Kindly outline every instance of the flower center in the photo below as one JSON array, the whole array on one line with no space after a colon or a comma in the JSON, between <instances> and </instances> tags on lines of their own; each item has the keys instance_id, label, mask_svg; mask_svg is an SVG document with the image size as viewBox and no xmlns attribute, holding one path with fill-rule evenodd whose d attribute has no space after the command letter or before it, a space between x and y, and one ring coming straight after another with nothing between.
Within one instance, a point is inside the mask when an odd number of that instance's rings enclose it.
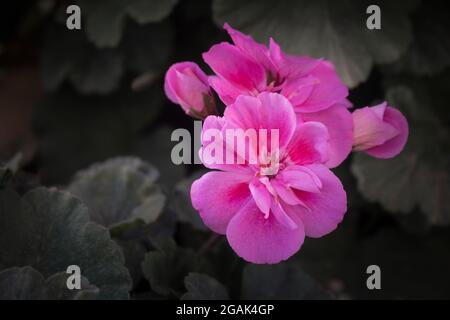
<instances>
[{"instance_id":1,"label":"flower center","mask_svg":"<svg viewBox=\"0 0 450 320\"><path fill-rule=\"evenodd\" d=\"M269 178L271 178L275 177L280 170L284 168L284 164L280 161L279 152L272 152L272 153L264 155L265 154L260 154L259 159L259 170L258 175L261 176L265 176Z\"/></svg>"}]
</instances>

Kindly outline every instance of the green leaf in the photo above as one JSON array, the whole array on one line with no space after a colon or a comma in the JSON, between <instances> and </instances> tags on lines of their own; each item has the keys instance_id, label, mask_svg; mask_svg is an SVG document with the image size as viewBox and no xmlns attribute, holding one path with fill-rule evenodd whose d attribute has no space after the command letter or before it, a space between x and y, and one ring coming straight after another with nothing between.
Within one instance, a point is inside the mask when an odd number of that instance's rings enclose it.
<instances>
[{"instance_id":1,"label":"green leaf","mask_svg":"<svg viewBox=\"0 0 450 320\"><path fill-rule=\"evenodd\" d=\"M340 1L318 0L314 1L306 0L281 0L276 2L268 0L254 0L250 1L230 0L214 0L213 5L214 20L220 27L226 21L233 27L250 34L260 41L267 42L271 36L289 53L329 59L335 64L338 72L346 84L352 87L367 79L374 63L386 63L395 61L403 54L412 40L411 27L408 15L416 5L417 1L402 2L385 0L376 2L381 9L381 30L369 30L366 26L366 20L369 16L366 12L367 7L374 2L367 0L348 0Z\"/></svg>"},{"instance_id":2,"label":"green leaf","mask_svg":"<svg viewBox=\"0 0 450 320\"><path fill-rule=\"evenodd\" d=\"M147 251L144 245L140 242L136 240L124 240L117 238L113 238L116 243L120 245L125 258L125 266L129 271L133 281L133 289L137 286L143 278L143 274L141 266L142 262Z\"/></svg>"},{"instance_id":3,"label":"green leaf","mask_svg":"<svg viewBox=\"0 0 450 320\"><path fill-rule=\"evenodd\" d=\"M184 282L187 292L180 298L183 300L225 300L229 298L226 288L220 283L215 279L209 276L204 274L194 273L190 273L185 277Z\"/></svg>"},{"instance_id":4,"label":"green leaf","mask_svg":"<svg viewBox=\"0 0 450 320\"><path fill-rule=\"evenodd\" d=\"M0 270L17 266L29 265L38 271L46 278L56 273L65 272L70 265L76 265L80 267L82 275L100 290L98 298L103 299L122 299L127 298L131 283L130 275L124 265L124 259L120 249L111 239L108 230L90 221L87 209L80 200L65 192L58 191L54 189L39 188L29 192L21 198L18 194L8 189L0 190L0 247L2 251L0 258Z\"/></svg>"},{"instance_id":5,"label":"green leaf","mask_svg":"<svg viewBox=\"0 0 450 320\"><path fill-rule=\"evenodd\" d=\"M68 290L67 285L67 279L69 274L63 272L55 274L46 279L36 270L29 266L20 268L15 267L4 270L0 272L0 300L66 300L95 299L99 292L98 288L91 285L85 277L81 276L81 289Z\"/></svg>"},{"instance_id":6,"label":"green leaf","mask_svg":"<svg viewBox=\"0 0 450 320\"><path fill-rule=\"evenodd\" d=\"M448 200L450 196L450 179L448 169L450 165L450 142L448 113L443 113L444 109L440 110L440 105L447 106L449 91L435 92L439 79L429 79L429 89L423 81L415 84L398 84L390 87L387 92L388 102L403 112L409 123L409 137L405 149L395 158L384 160L372 158L364 154L356 154L352 165L352 170L358 181L358 188L368 200L380 202L385 208L394 214L410 214L418 207L425 215L430 225L448 225L450 221L450 204ZM447 86L442 83L442 91Z\"/></svg>"},{"instance_id":7,"label":"green leaf","mask_svg":"<svg viewBox=\"0 0 450 320\"><path fill-rule=\"evenodd\" d=\"M191 224L195 229L203 231L208 230L201 219L199 213L192 206L190 194L191 186L193 182L199 178L206 172L202 171L195 173L188 178L187 178L180 181L175 185L173 193L170 199L170 206L177 215L177 217L180 222L187 223Z\"/></svg>"},{"instance_id":8,"label":"green leaf","mask_svg":"<svg viewBox=\"0 0 450 320\"><path fill-rule=\"evenodd\" d=\"M253 299L264 300L279 299L294 300L299 299L304 300L327 299L329 298L325 291L308 275L295 266L284 263L274 265L248 265L244 268L242 284L242 299Z\"/></svg>"},{"instance_id":9,"label":"green leaf","mask_svg":"<svg viewBox=\"0 0 450 320\"><path fill-rule=\"evenodd\" d=\"M174 295L178 297L184 291L183 284L183 279L189 272L200 271L203 267L203 260L191 249L181 248L177 246L173 239L169 238L159 238L151 241L156 249L147 253L143 262L142 267L145 278L149 281L152 289L157 293L164 296Z\"/></svg>"},{"instance_id":10,"label":"green leaf","mask_svg":"<svg viewBox=\"0 0 450 320\"><path fill-rule=\"evenodd\" d=\"M106 2L102 0L79 0L81 9L86 18L86 24L85 26L88 38L92 42L99 48L110 47L114 47L118 45L122 37L124 27L127 15L141 24L161 21L169 15L175 5L179 1L175 0L160 1L156 0L110 0Z\"/></svg>"},{"instance_id":11,"label":"green leaf","mask_svg":"<svg viewBox=\"0 0 450 320\"><path fill-rule=\"evenodd\" d=\"M155 221L161 213L165 203L165 197L158 186L155 183L159 175L158 171L152 166L135 157L122 157L108 160L102 163L92 165L88 168L77 173L72 182L67 189L73 194L82 200L88 207L91 220L107 227L123 223L132 222L137 219L141 219L146 223L150 223Z\"/></svg>"}]
</instances>

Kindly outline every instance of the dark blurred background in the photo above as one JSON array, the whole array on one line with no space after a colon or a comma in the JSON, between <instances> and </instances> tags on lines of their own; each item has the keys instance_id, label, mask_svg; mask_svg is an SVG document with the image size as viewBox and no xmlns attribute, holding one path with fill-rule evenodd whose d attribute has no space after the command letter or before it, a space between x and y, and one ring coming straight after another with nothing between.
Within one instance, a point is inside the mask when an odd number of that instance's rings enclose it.
<instances>
[{"instance_id":1,"label":"dark blurred background","mask_svg":"<svg viewBox=\"0 0 450 320\"><path fill-rule=\"evenodd\" d=\"M163 75L171 63L187 60L195 61L208 71L200 56L214 43L229 40L221 27L224 21L265 43L272 35L288 53L327 58L336 64L339 73L351 90L349 98L356 107L364 107L385 99L405 114L410 124L410 136L407 146L399 157L389 160L376 160L361 154L354 155L336 170L348 193L349 210L343 223L335 232L321 239L307 239L301 251L287 262L300 267L336 298L373 299L450 298L450 112L450 11L445 1L343 1L309 0L289 1L162 0L4 1L0 13L0 161L14 166L21 175L16 189L22 193L37 185L65 187L79 170L117 156L135 156L155 166L159 172L159 182L171 209L177 215L176 241L181 246L196 248L210 236L190 207L188 196L189 184L202 166L174 166L170 159L172 129L183 127L193 131L193 120L165 98L163 90ZM75 3L81 7L82 30L66 29L66 7ZM378 4L381 9L381 30L367 30L365 9L370 4ZM382 290L368 290L366 268L372 264L379 265L382 273ZM240 275L221 278L221 271L212 271L228 289L232 297L239 297ZM149 288L134 285L135 296ZM243 262L233 262L233 267L242 270ZM219 248L232 255L222 242Z\"/></svg>"}]
</instances>

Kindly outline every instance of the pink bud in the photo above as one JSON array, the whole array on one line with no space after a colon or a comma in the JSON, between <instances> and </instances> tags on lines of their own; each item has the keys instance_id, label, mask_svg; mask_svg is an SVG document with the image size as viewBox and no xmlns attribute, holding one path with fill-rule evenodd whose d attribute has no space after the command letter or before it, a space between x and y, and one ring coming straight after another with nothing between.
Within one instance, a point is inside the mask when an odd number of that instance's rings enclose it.
<instances>
[{"instance_id":1,"label":"pink bud","mask_svg":"<svg viewBox=\"0 0 450 320\"><path fill-rule=\"evenodd\" d=\"M187 114L196 118L204 119L207 115L216 114L215 102L210 89L207 75L200 69L198 65L192 62L180 62L172 65L167 72L165 78L164 90L167 96L172 102L180 105Z\"/></svg>"},{"instance_id":2,"label":"pink bud","mask_svg":"<svg viewBox=\"0 0 450 320\"><path fill-rule=\"evenodd\" d=\"M355 110L352 114L354 127L353 142L353 151L363 151L372 156L378 158L390 158L395 156L401 152L406 143L408 135L408 125L407 121L400 111L388 106L386 101L376 106L363 108Z\"/></svg>"}]
</instances>

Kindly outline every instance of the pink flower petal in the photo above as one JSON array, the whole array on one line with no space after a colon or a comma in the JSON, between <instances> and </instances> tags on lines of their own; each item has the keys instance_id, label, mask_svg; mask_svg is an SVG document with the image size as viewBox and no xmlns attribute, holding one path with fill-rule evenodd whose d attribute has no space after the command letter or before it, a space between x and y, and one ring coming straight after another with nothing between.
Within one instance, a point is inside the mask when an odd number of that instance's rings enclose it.
<instances>
[{"instance_id":1,"label":"pink flower petal","mask_svg":"<svg viewBox=\"0 0 450 320\"><path fill-rule=\"evenodd\" d=\"M313 193L320 193L321 191L322 185L321 181L312 170L305 166L290 166L280 172L277 176L277 180L283 182L287 186L295 189Z\"/></svg>"},{"instance_id":2,"label":"pink flower petal","mask_svg":"<svg viewBox=\"0 0 450 320\"><path fill-rule=\"evenodd\" d=\"M251 169L246 163L238 164L236 157L236 149L231 149L231 146L226 143L226 135L224 127L226 122L224 118L215 116L208 116L203 123L201 139L202 145L199 151L199 157L205 167L212 169L217 169L225 171L233 171L240 172L244 174L253 174ZM231 162L226 160L232 160Z\"/></svg>"},{"instance_id":3,"label":"pink flower petal","mask_svg":"<svg viewBox=\"0 0 450 320\"><path fill-rule=\"evenodd\" d=\"M269 50L271 58L276 67L278 71L278 75L283 79L290 78L296 78L305 76L309 74L317 67L322 63L323 59L315 59L305 56L295 56L282 53L280 46L273 40L271 40Z\"/></svg>"},{"instance_id":4,"label":"pink flower petal","mask_svg":"<svg viewBox=\"0 0 450 320\"><path fill-rule=\"evenodd\" d=\"M329 144L328 159L326 163L327 167L334 168L343 162L348 156L352 150L353 138L353 122L351 114L344 105L338 104L325 110L314 113L302 113L298 116L304 121L319 121L327 127L329 136Z\"/></svg>"},{"instance_id":5,"label":"pink flower petal","mask_svg":"<svg viewBox=\"0 0 450 320\"><path fill-rule=\"evenodd\" d=\"M234 103L234 102L239 95L243 94L243 92L232 85L224 79L217 76L210 76L209 79L209 83L214 90L219 96L219 97L224 104L228 105Z\"/></svg>"},{"instance_id":6,"label":"pink flower petal","mask_svg":"<svg viewBox=\"0 0 450 320\"><path fill-rule=\"evenodd\" d=\"M258 207L264 214L267 217L269 214L271 206L272 198L271 194L270 194L265 185L261 183L258 179L253 179L251 183L249 184L249 188L252 195L253 199Z\"/></svg>"},{"instance_id":7,"label":"pink flower petal","mask_svg":"<svg viewBox=\"0 0 450 320\"><path fill-rule=\"evenodd\" d=\"M230 245L237 254L245 260L249 262L261 264L274 264L287 259L298 251L303 243L304 239L304 233L303 226L300 220L297 224L297 229L292 229L288 228L278 222L272 213L266 220L263 213L259 210L254 201L249 201L231 220L226 231L227 238Z\"/></svg>"},{"instance_id":8,"label":"pink flower petal","mask_svg":"<svg viewBox=\"0 0 450 320\"><path fill-rule=\"evenodd\" d=\"M310 95L302 104L293 104L297 112L315 112L326 109L334 104L343 100L348 96L348 89L338 76L332 64L326 61L321 61L323 62L311 71L310 75L318 80L318 84L313 87Z\"/></svg>"},{"instance_id":9,"label":"pink flower petal","mask_svg":"<svg viewBox=\"0 0 450 320\"><path fill-rule=\"evenodd\" d=\"M315 86L321 82L318 79L310 75L309 76L288 79L284 85L283 83L282 89L280 93L289 99L289 100L294 106L298 105L302 105L310 96Z\"/></svg>"},{"instance_id":10,"label":"pink flower petal","mask_svg":"<svg viewBox=\"0 0 450 320\"><path fill-rule=\"evenodd\" d=\"M288 144L294 132L296 125L296 116L291 104L286 98L281 95L274 93L260 93L257 97L243 96L239 96L234 103L226 108L224 116L230 124L230 128L253 129L258 130L262 128L267 130L267 142L270 146L272 129L278 130L279 138L279 148L282 149Z\"/></svg>"},{"instance_id":11,"label":"pink flower petal","mask_svg":"<svg viewBox=\"0 0 450 320\"><path fill-rule=\"evenodd\" d=\"M305 166L315 173L322 183L322 187L319 193L313 193L295 190L296 195L305 203L309 210L301 206L290 206L285 208L291 217L298 216L303 223L305 232L307 236L316 238L321 237L333 231L342 220L347 209L347 205L346 194L340 181L327 167L317 164Z\"/></svg>"},{"instance_id":12,"label":"pink flower petal","mask_svg":"<svg viewBox=\"0 0 450 320\"><path fill-rule=\"evenodd\" d=\"M267 47L262 44L256 42L251 36L243 34L237 30L233 29L229 24L225 23L224 28L228 33L232 39L234 43L243 53L249 57L254 61L262 65L266 70L270 71L274 71L273 65L270 59Z\"/></svg>"},{"instance_id":13,"label":"pink flower petal","mask_svg":"<svg viewBox=\"0 0 450 320\"><path fill-rule=\"evenodd\" d=\"M286 151L289 157L289 160L297 164L320 163L324 163L328 158L329 137L327 128L322 123L310 121L311 122L305 122L298 125L293 137L288 146Z\"/></svg>"},{"instance_id":14,"label":"pink flower petal","mask_svg":"<svg viewBox=\"0 0 450 320\"><path fill-rule=\"evenodd\" d=\"M171 65L165 76L164 90L168 98L173 102L180 105L188 113L192 109L200 113L205 112L205 103L204 96L211 94L207 77L205 73L198 67L198 65L192 62L182 62Z\"/></svg>"},{"instance_id":15,"label":"pink flower petal","mask_svg":"<svg viewBox=\"0 0 450 320\"><path fill-rule=\"evenodd\" d=\"M393 157L399 154L403 149L407 141L409 132L408 123L406 119L401 112L396 109L389 107L387 107L384 114L383 120L392 126L397 130L398 134L393 138L385 142L384 144L365 150L366 153L374 157L384 159Z\"/></svg>"},{"instance_id":16,"label":"pink flower petal","mask_svg":"<svg viewBox=\"0 0 450 320\"><path fill-rule=\"evenodd\" d=\"M222 43L212 46L209 51L203 54L203 58L208 65L212 68L215 73L225 79L234 86L240 90L253 91L263 89L266 84L266 74L263 66L252 60L240 51L237 47L223 41Z\"/></svg>"},{"instance_id":17,"label":"pink flower petal","mask_svg":"<svg viewBox=\"0 0 450 320\"><path fill-rule=\"evenodd\" d=\"M294 192L290 187L285 185L284 181L280 181L280 178L277 176L276 178L271 180L271 184L273 187L276 193L282 201L290 205L303 205L305 206L303 202L298 198Z\"/></svg>"},{"instance_id":18,"label":"pink flower petal","mask_svg":"<svg viewBox=\"0 0 450 320\"><path fill-rule=\"evenodd\" d=\"M286 213L281 204L282 203L276 202L272 202L271 208L271 212L274 216L277 221L282 225L292 230L297 229L298 227L297 223Z\"/></svg>"},{"instance_id":19,"label":"pink flower petal","mask_svg":"<svg viewBox=\"0 0 450 320\"><path fill-rule=\"evenodd\" d=\"M193 183L191 189L191 199L193 207L198 211L204 223L212 230L220 234L225 234L229 222L232 217L251 199L251 195L248 186L251 177L233 172L219 172L213 171L207 173Z\"/></svg>"},{"instance_id":20,"label":"pink flower petal","mask_svg":"<svg viewBox=\"0 0 450 320\"><path fill-rule=\"evenodd\" d=\"M378 146L382 145L389 140L397 136L399 132L394 126L384 121L384 116L387 106L386 102L374 107L367 107L355 110L352 115L354 126L354 135L353 150L358 151L363 151Z\"/></svg>"}]
</instances>

